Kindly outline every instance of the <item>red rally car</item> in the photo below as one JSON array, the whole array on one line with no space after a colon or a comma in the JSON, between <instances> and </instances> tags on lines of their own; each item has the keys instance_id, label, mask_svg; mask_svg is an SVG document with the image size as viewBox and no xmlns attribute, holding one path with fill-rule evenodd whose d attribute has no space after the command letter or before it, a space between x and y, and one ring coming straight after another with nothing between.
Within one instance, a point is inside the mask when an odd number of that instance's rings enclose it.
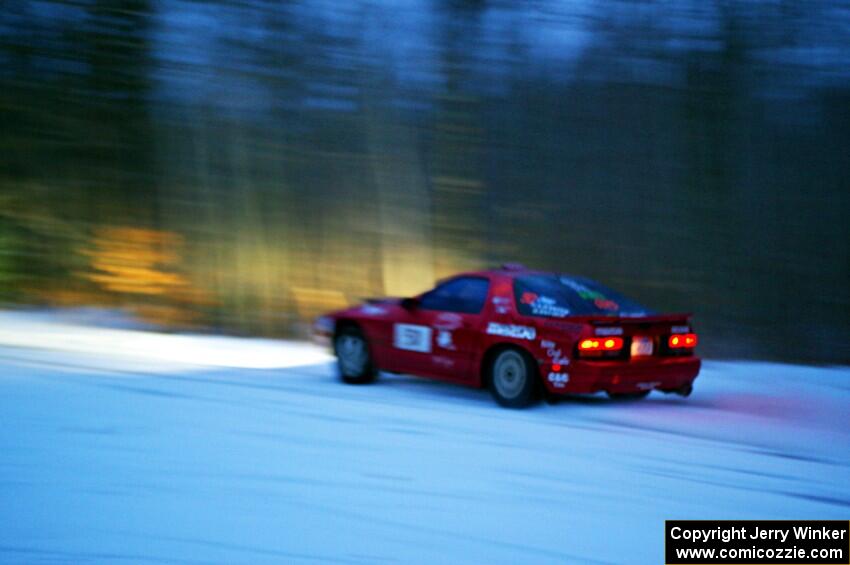
<instances>
[{"instance_id":1,"label":"red rally car","mask_svg":"<svg viewBox=\"0 0 850 565\"><path fill-rule=\"evenodd\" d=\"M477 387L488 386L499 405L511 407L526 406L543 390L550 395L605 392L611 397L640 398L655 390L688 396L700 369L700 359L693 354L698 339L690 324L690 314L654 314L639 304L587 278L533 271L512 264L499 269L460 274L440 282L434 289L412 298L370 300L365 304L319 317L314 326L315 335L332 342L342 380L348 383L371 383L380 371L412 374Z\"/></svg>"}]
</instances>

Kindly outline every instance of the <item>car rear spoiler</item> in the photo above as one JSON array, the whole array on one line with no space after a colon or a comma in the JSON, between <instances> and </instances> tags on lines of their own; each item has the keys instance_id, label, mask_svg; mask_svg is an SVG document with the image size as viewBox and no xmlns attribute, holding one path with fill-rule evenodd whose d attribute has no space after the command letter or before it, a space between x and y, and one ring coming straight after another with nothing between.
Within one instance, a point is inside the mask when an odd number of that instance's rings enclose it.
<instances>
[{"instance_id":1,"label":"car rear spoiler","mask_svg":"<svg viewBox=\"0 0 850 565\"><path fill-rule=\"evenodd\" d=\"M575 316L569 318L572 320L590 323L595 326L614 325L646 324L649 323L687 323L692 316L692 313L673 313L671 314L662 314L642 316L603 316L593 315Z\"/></svg>"}]
</instances>

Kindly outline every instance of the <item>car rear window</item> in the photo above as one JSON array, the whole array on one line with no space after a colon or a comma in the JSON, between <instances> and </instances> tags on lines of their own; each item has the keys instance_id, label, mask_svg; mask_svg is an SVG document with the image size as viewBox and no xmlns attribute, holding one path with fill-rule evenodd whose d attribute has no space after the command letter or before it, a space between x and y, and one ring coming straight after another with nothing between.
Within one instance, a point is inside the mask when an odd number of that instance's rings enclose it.
<instances>
[{"instance_id":1,"label":"car rear window","mask_svg":"<svg viewBox=\"0 0 850 565\"><path fill-rule=\"evenodd\" d=\"M562 318L573 315L599 315L637 317L647 315L651 313L646 307L590 279L565 275L530 275L516 278L514 282L514 289L517 308L520 314L530 316Z\"/></svg>"}]
</instances>

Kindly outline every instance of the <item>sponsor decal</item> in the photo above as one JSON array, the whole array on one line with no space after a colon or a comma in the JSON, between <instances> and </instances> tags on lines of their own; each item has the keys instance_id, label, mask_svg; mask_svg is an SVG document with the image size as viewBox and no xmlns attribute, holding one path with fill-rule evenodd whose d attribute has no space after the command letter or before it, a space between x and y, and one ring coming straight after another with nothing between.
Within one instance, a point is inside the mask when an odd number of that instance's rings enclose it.
<instances>
[{"instance_id":1,"label":"sponsor decal","mask_svg":"<svg viewBox=\"0 0 850 565\"><path fill-rule=\"evenodd\" d=\"M454 366L454 361L450 358L442 356L432 356L432 362L436 365L447 368L450 368Z\"/></svg>"},{"instance_id":2,"label":"sponsor decal","mask_svg":"<svg viewBox=\"0 0 850 565\"><path fill-rule=\"evenodd\" d=\"M502 324L494 322L490 322L487 328L487 334L496 335L513 338L533 340L536 336L536 329L532 327L508 324Z\"/></svg>"},{"instance_id":3,"label":"sponsor decal","mask_svg":"<svg viewBox=\"0 0 850 565\"><path fill-rule=\"evenodd\" d=\"M508 297L502 296L494 296L491 301L497 314L509 314L509 306L512 300Z\"/></svg>"},{"instance_id":4,"label":"sponsor decal","mask_svg":"<svg viewBox=\"0 0 850 565\"><path fill-rule=\"evenodd\" d=\"M568 373L562 373L550 372L548 375L548 381L558 388L564 387L569 381L569 377Z\"/></svg>"},{"instance_id":5,"label":"sponsor decal","mask_svg":"<svg viewBox=\"0 0 850 565\"><path fill-rule=\"evenodd\" d=\"M545 327L555 329L559 331L577 334L585 329L582 324L577 324L554 319L548 319L543 322Z\"/></svg>"},{"instance_id":6,"label":"sponsor decal","mask_svg":"<svg viewBox=\"0 0 850 565\"><path fill-rule=\"evenodd\" d=\"M570 311L567 307L559 306L555 300L549 297L539 296L531 305L533 314L538 316L559 317L564 317L569 315Z\"/></svg>"},{"instance_id":7,"label":"sponsor decal","mask_svg":"<svg viewBox=\"0 0 850 565\"><path fill-rule=\"evenodd\" d=\"M387 313L386 309L382 307L369 304L365 304L360 308L360 312L365 315L379 316Z\"/></svg>"},{"instance_id":8,"label":"sponsor decal","mask_svg":"<svg viewBox=\"0 0 850 565\"><path fill-rule=\"evenodd\" d=\"M549 358L551 363L567 366L570 362L568 358L564 356L561 349L556 347L556 345L553 341L543 340L540 346L546 348L546 353Z\"/></svg>"},{"instance_id":9,"label":"sponsor decal","mask_svg":"<svg viewBox=\"0 0 850 565\"><path fill-rule=\"evenodd\" d=\"M568 278L560 277L560 282L575 291L583 300L593 301L594 305L598 308L609 311L615 311L619 309L618 303L605 297L602 293L593 290L578 282Z\"/></svg>"},{"instance_id":10,"label":"sponsor decal","mask_svg":"<svg viewBox=\"0 0 850 565\"><path fill-rule=\"evenodd\" d=\"M532 315L554 317L565 317L571 312L568 308L558 305L555 299L550 297L542 296L532 292L523 292L520 301L523 304L531 307Z\"/></svg>"},{"instance_id":11,"label":"sponsor decal","mask_svg":"<svg viewBox=\"0 0 850 565\"><path fill-rule=\"evenodd\" d=\"M623 334L623 329L620 327L599 327L595 329L595 335L600 336L618 336Z\"/></svg>"},{"instance_id":12,"label":"sponsor decal","mask_svg":"<svg viewBox=\"0 0 850 565\"><path fill-rule=\"evenodd\" d=\"M594 305L599 308L604 310L613 311L619 309L619 305L615 302L611 300L602 298L596 298L594 301Z\"/></svg>"},{"instance_id":13,"label":"sponsor decal","mask_svg":"<svg viewBox=\"0 0 850 565\"><path fill-rule=\"evenodd\" d=\"M394 324L393 331L393 346L399 349L427 353L431 352L432 329L426 326L409 324Z\"/></svg>"},{"instance_id":14,"label":"sponsor decal","mask_svg":"<svg viewBox=\"0 0 850 565\"><path fill-rule=\"evenodd\" d=\"M463 320L462 316L455 313L447 312L438 314L433 324L436 329L441 330L454 330L459 328L462 326Z\"/></svg>"},{"instance_id":15,"label":"sponsor decal","mask_svg":"<svg viewBox=\"0 0 850 565\"><path fill-rule=\"evenodd\" d=\"M523 292L520 300L522 304L531 305L538 300L538 294L531 292Z\"/></svg>"},{"instance_id":16,"label":"sponsor decal","mask_svg":"<svg viewBox=\"0 0 850 565\"><path fill-rule=\"evenodd\" d=\"M581 297L586 300L605 299L604 295L596 291L592 290L580 283L569 278L561 277L560 282L575 291Z\"/></svg>"},{"instance_id":17,"label":"sponsor decal","mask_svg":"<svg viewBox=\"0 0 850 565\"><path fill-rule=\"evenodd\" d=\"M455 349L452 339L452 332L445 330L438 330L436 341L438 346L445 349Z\"/></svg>"}]
</instances>

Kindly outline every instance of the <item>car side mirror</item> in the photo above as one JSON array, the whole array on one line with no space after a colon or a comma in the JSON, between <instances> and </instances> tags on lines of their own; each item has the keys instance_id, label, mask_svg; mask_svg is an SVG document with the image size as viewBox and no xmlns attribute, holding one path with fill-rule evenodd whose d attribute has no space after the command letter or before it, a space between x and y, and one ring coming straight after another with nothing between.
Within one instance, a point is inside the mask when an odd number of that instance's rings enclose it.
<instances>
[{"instance_id":1,"label":"car side mirror","mask_svg":"<svg viewBox=\"0 0 850 565\"><path fill-rule=\"evenodd\" d=\"M418 305L418 301L416 298L408 297L407 298L403 298L400 304L403 309L407 310L414 310Z\"/></svg>"}]
</instances>

